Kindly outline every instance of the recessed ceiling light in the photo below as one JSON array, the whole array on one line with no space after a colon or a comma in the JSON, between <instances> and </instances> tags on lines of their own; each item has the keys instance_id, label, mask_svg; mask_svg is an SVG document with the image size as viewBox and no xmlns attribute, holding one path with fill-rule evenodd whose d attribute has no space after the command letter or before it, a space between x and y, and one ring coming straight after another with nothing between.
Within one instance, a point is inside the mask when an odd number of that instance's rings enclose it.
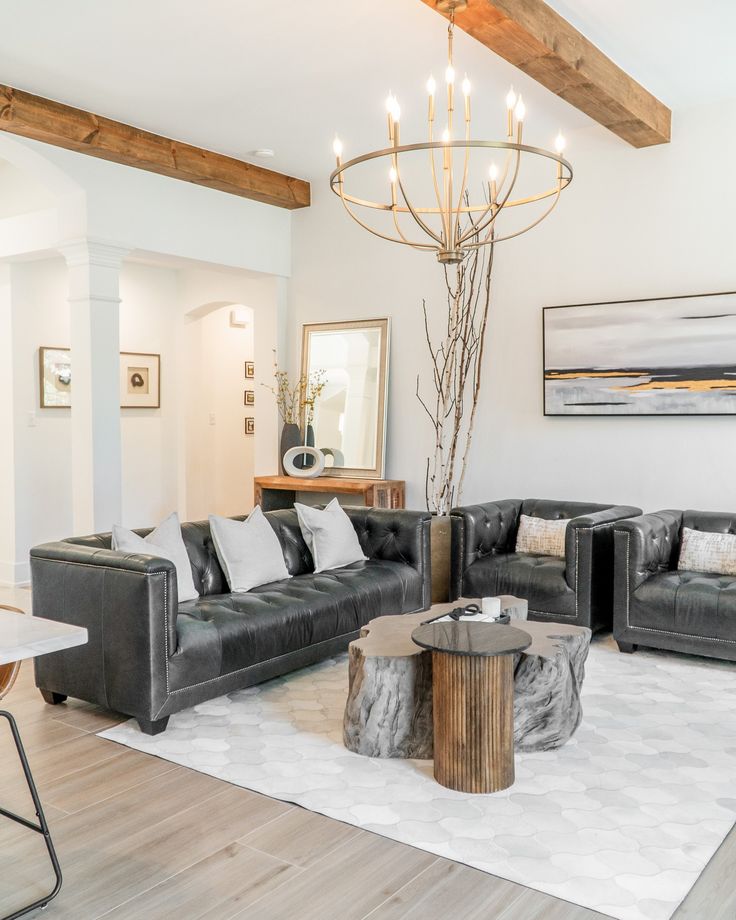
<instances>
[{"instance_id":1,"label":"recessed ceiling light","mask_svg":"<svg viewBox=\"0 0 736 920\"><path fill-rule=\"evenodd\" d=\"M271 148L259 148L249 152L249 155L255 157L263 159L269 159L275 157L275 151Z\"/></svg>"}]
</instances>

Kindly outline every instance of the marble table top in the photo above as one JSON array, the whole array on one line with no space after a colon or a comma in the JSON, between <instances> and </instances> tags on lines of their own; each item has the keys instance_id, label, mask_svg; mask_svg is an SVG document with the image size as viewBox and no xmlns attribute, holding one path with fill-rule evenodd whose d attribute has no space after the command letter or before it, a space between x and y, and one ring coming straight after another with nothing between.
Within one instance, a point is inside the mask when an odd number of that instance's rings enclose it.
<instances>
[{"instance_id":1,"label":"marble table top","mask_svg":"<svg viewBox=\"0 0 736 920\"><path fill-rule=\"evenodd\" d=\"M0 609L0 665L34 657L68 648L85 644L88 640L87 629L41 618Z\"/></svg>"},{"instance_id":2,"label":"marble table top","mask_svg":"<svg viewBox=\"0 0 736 920\"><path fill-rule=\"evenodd\" d=\"M454 621L430 623L412 631L411 639L418 645L431 650L466 656L492 657L520 652L528 648L532 643L532 637L527 633L514 627L483 622Z\"/></svg>"}]
</instances>

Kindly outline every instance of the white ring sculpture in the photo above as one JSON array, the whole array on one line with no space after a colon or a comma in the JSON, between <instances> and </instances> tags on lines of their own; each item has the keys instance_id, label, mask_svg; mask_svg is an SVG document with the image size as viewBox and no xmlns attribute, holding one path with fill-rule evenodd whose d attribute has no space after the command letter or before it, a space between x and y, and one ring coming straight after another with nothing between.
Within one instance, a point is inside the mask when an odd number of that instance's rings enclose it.
<instances>
[{"instance_id":1,"label":"white ring sculpture","mask_svg":"<svg viewBox=\"0 0 736 920\"><path fill-rule=\"evenodd\" d=\"M325 468L325 457L321 450L309 446L304 445L291 448L284 454L282 461L285 472L291 477L300 478L315 478L321 475ZM305 454L312 456L315 462L311 467L300 469L294 465L294 460L299 456Z\"/></svg>"}]
</instances>

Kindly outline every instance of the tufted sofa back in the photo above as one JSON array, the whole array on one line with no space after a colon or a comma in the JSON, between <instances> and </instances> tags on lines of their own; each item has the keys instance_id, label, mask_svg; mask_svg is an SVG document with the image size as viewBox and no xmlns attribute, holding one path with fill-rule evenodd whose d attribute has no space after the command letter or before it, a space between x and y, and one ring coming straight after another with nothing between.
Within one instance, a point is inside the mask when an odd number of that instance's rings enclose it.
<instances>
[{"instance_id":1,"label":"tufted sofa back","mask_svg":"<svg viewBox=\"0 0 736 920\"><path fill-rule=\"evenodd\" d=\"M182 523L182 535L192 566L195 589L202 595L214 595L227 593L229 589L212 540L208 521ZM292 576L313 571L313 560L300 531L296 512L292 509L266 512L266 517L276 533L283 550L288 571ZM104 549L111 549L111 533L102 533L89 536L70 538L65 542ZM135 529L136 534L146 537L153 528ZM246 514L231 519L240 521L245 520Z\"/></svg>"},{"instance_id":2,"label":"tufted sofa back","mask_svg":"<svg viewBox=\"0 0 736 920\"><path fill-rule=\"evenodd\" d=\"M521 505L521 513L530 516L550 520L570 519L609 509L612 505L580 502L533 499L524 499Z\"/></svg>"},{"instance_id":3,"label":"tufted sofa back","mask_svg":"<svg viewBox=\"0 0 736 920\"><path fill-rule=\"evenodd\" d=\"M401 511L389 512L385 510L356 507L344 507L355 529L364 552L370 558L402 562L422 571L426 564L429 514ZM202 595L214 595L228 593L229 589L215 550L208 521L182 523L182 535L192 565L195 589ZM312 556L302 536L295 509L286 509L266 512L265 516L274 530L282 547L288 571L293 576L312 572L314 567ZM70 538L64 542L100 549L111 549L111 533L102 533L89 536ZM147 536L153 528L135 530L141 536ZM244 515L231 518L242 522Z\"/></svg>"},{"instance_id":4,"label":"tufted sofa back","mask_svg":"<svg viewBox=\"0 0 736 920\"><path fill-rule=\"evenodd\" d=\"M736 512L711 512L687 510L682 513L682 526L690 529L716 533L736 534Z\"/></svg>"}]
</instances>

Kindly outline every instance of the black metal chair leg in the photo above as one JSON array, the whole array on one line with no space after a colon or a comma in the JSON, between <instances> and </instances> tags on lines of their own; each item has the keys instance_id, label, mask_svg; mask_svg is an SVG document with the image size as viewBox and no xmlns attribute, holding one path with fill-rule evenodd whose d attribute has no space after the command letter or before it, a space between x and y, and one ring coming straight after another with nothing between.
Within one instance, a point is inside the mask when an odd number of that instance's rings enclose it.
<instances>
[{"instance_id":1,"label":"black metal chair leg","mask_svg":"<svg viewBox=\"0 0 736 920\"><path fill-rule=\"evenodd\" d=\"M0 808L0 814L24 826L41 834L44 838L56 879L55 885L51 892L25 907L5 916L1 920L15 920L38 908L44 907L59 893L62 883L62 873L32 774L28 762L16 722L11 713L0 710L0 716L6 718L9 724L38 819L38 825L10 811Z\"/></svg>"}]
</instances>

